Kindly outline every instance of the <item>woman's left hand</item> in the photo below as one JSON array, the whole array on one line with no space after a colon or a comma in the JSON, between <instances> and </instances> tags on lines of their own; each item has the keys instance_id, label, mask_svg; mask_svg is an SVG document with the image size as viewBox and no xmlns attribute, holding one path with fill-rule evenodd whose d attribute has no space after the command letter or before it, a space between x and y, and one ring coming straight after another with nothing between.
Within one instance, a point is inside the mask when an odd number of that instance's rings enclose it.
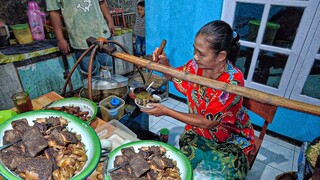
<instances>
[{"instance_id":1,"label":"woman's left hand","mask_svg":"<svg viewBox=\"0 0 320 180\"><path fill-rule=\"evenodd\" d=\"M159 103L150 103L147 105L154 107L151 109L141 109L141 111L146 113L150 115L156 116L156 117L164 115L166 115L166 113L168 110L169 109L165 106Z\"/></svg>"}]
</instances>

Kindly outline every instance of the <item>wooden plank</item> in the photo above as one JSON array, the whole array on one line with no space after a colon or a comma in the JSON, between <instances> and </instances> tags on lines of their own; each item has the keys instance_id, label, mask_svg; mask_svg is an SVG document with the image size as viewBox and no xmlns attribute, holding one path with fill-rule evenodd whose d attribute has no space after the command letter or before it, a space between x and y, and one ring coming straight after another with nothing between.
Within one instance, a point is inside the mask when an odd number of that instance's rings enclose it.
<instances>
[{"instance_id":1,"label":"wooden plank","mask_svg":"<svg viewBox=\"0 0 320 180\"><path fill-rule=\"evenodd\" d=\"M230 93L253 99L260 102L282 107L294 110L311 114L318 116L320 116L320 107L318 106L305 103L293 100L270 94L260 91L249 88L237 86L229 84L219 81L199 76L191 74L186 73L182 71L179 71L171 67L164 66L148 60L141 58L122 52L116 52L112 54L113 56L135 64L139 66L145 67L149 69L154 70L173 77L195 83L212 88L218 89Z\"/></svg>"}]
</instances>

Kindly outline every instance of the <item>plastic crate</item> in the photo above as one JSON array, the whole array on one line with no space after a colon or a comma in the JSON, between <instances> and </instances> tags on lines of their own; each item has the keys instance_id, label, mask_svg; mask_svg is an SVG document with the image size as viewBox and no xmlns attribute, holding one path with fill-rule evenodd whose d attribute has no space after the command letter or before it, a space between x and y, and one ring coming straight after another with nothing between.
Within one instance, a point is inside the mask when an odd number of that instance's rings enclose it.
<instances>
[{"instance_id":1,"label":"plastic crate","mask_svg":"<svg viewBox=\"0 0 320 180\"><path fill-rule=\"evenodd\" d=\"M111 95L99 102L99 105L101 113L103 120L107 122L113 119L115 119L119 120L124 114L124 109L125 101L122 99L114 95ZM120 101L120 105L115 108L110 109L106 107L108 107L110 103L110 102L114 97Z\"/></svg>"},{"instance_id":2,"label":"plastic crate","mask_svg":"<svg viewBox=\"0 0 320 180\"><path fill-rule=\"evenodd\" d=\"M108 139L112 144L112 149L113 149L127 142L135 141L139 140L137 137L137 135L124 125L120 122L117 120L112 120L107 123L103 125L98 127L95 131L96 131L100 139Z\"/></svg>"}]
</instances>

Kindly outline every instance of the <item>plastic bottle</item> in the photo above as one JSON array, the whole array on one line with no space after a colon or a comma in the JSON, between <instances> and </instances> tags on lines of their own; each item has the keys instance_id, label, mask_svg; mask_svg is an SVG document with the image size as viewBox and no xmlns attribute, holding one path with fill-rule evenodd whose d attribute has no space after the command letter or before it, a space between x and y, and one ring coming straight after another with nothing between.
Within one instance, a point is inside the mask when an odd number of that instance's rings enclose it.
<instances>
[{"instance_id":1,"label":"plastic bottle","mask_svg":"<svg viewBox=\"0 0 320 180\"><path fill-rule=\"evenodd\" d=\"M44 26L44 20L42 16L46 17L45 16L45 13L41 12L38 5L35 1L31 1L29 2L28 3L28 13L27 13L29 21L29 25L32 35L33 40L41 40L45 39Z\"/></svg>"}]
</instances>

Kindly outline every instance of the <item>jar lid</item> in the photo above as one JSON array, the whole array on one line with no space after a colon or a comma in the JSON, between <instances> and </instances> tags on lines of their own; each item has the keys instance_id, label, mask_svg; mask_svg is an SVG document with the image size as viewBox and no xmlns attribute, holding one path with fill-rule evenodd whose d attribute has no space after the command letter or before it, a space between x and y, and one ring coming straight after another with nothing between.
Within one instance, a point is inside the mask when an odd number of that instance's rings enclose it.
<instances>
[{"instance_id":1,"label":"jar lid","mask_svg":"<svg viewBox=\"0 0 320 180\"><path fill-rule=\"evenodd\" d=\"M110 101L110 103L111 105L116 107L120 105L121 101L117 98L112 98Z\"/></svg>"},{"instance_id":2,"label":"jar lid","mask_svg":"<svg viewBox=\"0 0 320 180\"><path fill-rule=\"evenodd\" d=\"M112 75L112 77L110 78L96 77L92 77L92 89L95 90L102 90L113 89L126 86L128 85L128 78L120 75ZM83 82L85 88L88 88L88 79L84 79Z\"/></svg>"},{"instance_id":3,"label":"jar lid","mask_svg":"<svg viewBox=\"0 0 320 180\"><path fill-rule=\"evenodd\" d=\"M28 24L18 24L10 26L11 28L15 30L28 29L29 28Z\"/></svg>"},{"instance_id":4,"label":"jar lid","mask_svg":"<svg viewBox=\"0 0 320 180\"><path fill-rule=\"evenodd\" d=\"M160 130L160 134L163 135L168 135L169 134L169 130L167 128L163 128Z\"/></svg>"}]
</instances>

